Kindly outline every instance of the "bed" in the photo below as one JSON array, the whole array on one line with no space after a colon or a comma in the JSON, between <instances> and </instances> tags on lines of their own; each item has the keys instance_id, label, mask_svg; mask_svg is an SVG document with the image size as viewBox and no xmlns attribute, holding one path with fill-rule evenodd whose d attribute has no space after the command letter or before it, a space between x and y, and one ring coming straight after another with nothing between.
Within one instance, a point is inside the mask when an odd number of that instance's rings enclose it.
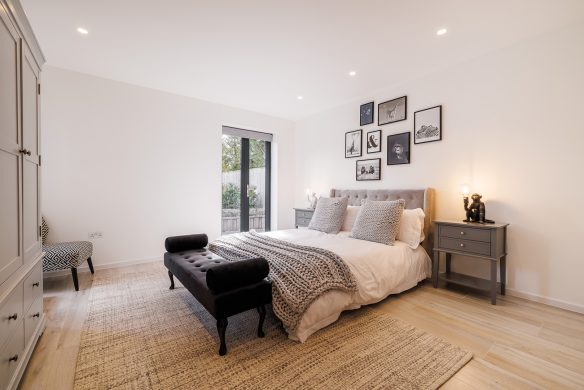
<instances>
[{"instance_id":1,"label":"bed","mask_svg":"<svg viewBox=\"0 0 584 390\"><path fill-rule=\"evenodd\" d=\"M324 249L335 253L346 263L356 280L357 288L353 293L334 289L324 293L313 301L302 315L298 324L294 329L287 329L290 338L302 342L315 332L335 322L343 311L356 309L362 306L378 302L393 294L398 294L415 286L421 281L431 276L431 261L429 254L433 246L433 193L432 189L408 190L344 190L332 189L329 197L348 197L348 205L359 206L363 199L378 200L390 200L405 199L405 209L421 208L425 212L424 231L425 240L415 249L399 241L392 246L351 238L349 231L342 231L337 234L327 234L319 231L306 229L293 229L262 233L267 236L294 244Z\"/></svg>"}]
</instances>

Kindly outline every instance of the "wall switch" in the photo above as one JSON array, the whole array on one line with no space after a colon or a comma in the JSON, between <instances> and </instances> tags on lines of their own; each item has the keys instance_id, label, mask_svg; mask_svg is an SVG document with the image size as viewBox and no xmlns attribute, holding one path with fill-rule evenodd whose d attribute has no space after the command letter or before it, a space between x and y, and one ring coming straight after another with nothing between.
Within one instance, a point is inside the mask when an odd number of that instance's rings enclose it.
<instances>
[{"instance_id":1,"label":"wall switch","mask_svg":"<svg viewBox=\"0 0 584 390\"><path fill-rule=\"evenodd\" d=\"M99 239L103 237L103 233L101 232L92 232L88 233L88 238L91 239Z\"/></svg>"}]
</instances>

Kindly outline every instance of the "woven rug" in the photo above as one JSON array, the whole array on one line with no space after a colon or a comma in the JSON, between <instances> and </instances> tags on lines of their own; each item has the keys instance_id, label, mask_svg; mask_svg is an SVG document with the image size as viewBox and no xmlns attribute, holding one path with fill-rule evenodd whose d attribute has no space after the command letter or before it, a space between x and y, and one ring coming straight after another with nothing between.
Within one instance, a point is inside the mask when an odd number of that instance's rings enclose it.
<instances>
[{"instance_id":1,"label":"woven rug","mask_svg":"<svg viewBox=\"0 0 584 390\"><path fill-rule=\"evenodd\" d=\"M213 389L234 388L257 389L356 389L360 388L433 389L444 383L472 358L472 354L403 322L369 308L344 313L336 323L314 334L303 345L289 339L269 309L264 328L267 337L256 338L258 315L255 310L230 317L226 334L228 353L222 357L217 354L218 340L215 321L179 282L175 290L170 290L166 269L162 267L131 273L96 272L90 294L88 316L83 327L75 377L75 389Z\"/></svg>"}]
</instances>

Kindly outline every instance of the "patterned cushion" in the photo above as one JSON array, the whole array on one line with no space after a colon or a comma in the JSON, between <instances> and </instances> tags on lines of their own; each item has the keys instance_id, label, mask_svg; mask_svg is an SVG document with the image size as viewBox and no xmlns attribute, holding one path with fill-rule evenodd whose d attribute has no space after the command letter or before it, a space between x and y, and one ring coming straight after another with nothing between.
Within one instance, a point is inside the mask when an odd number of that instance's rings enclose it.
<instances>
[{"instance_id":1,"label":"patterned cushion","mask_svg":"<svg viewBox=\"0 0 584 390\"><path fill-rule=\"evenodd\" d=\"M77 268L82 263L92 256L93 246L91 242L83 241L79 241L77 242L69 242L54 244L43 245L41 249L45 252L45 256L43 260L43 271L53 271L73 268Z\"/></svg>"},{"instance_id":2,"label":"patterned cushion","mask_svg":"<svg viewBox=\"0 0 584 390\"><path fill-rule=\"evenodd\" d=\"M365 201L353 227L351 237L355 238L389 245L393 245L398 232L401 218L405 204L404 199L393 201Z\"/></svg>"},{"instance_id":3,"label":"patterned cushion","mask_svg":"<svg viewBox=\"0 0 584 390\"><path fill-rule=\"evenodd\" d=\"M41 232L42 242L44 245L47 241L47 239L49 231L49 227L43 215L42 219Z\"/></svg>"},{"instance_id":4,"label":"patterned cushion","mask_svg":"<svg viewBox=\"0 0 584 390\"><path fill-rule=\"evenodd\" d=\"M309 229L321 231L327 233L331 233L335 234L340 231L348 202L348 198L320 198L317 203L313 216L308 226Z\"/></svg>"}]
</instances>

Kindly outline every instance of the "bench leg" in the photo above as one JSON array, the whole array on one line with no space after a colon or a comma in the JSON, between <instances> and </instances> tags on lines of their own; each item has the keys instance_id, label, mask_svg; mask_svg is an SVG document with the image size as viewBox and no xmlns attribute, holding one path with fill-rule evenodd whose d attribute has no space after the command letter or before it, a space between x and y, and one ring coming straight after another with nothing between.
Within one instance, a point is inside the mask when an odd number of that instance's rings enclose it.
<instances>
[{"instance_id":1,"label":"bench leg","mask_svg":"<svg viewBox=\"0 0 584 390\"><path fill-rule=\"evenodd\" d=\"M227 351L225 339L225 334L228 323L227 318L221 318L217 320L217 329L219 334L220 342L219 355L224 356L227 352Z\"/></svg>"},{"instance_id":2,"label":"bench leg","mask_svg":"<svg viewBox=\"0 0 584 390\"><path fill-rule=\"evenodd\" d=\"M173 275L170 270L169 272L168 270L168 274L170 279L171 284L169 289L171 289L171 290L175 288Z\"/></svg>"},{"instance_id":3,"label":"bench leg","mask_svg":"<svg viewBox=\"0 0 584 390\"><path fill-rule=\"evenodd\" d=\"M263 326L266 314L266 310L264 305L262 305L257 307L257 310L259 314L258 336L259 337L261 338L265 336L264 332L263 331Z\"/></svg>"},{"instance_id":4,"label":"bench leg","mask_svg":"<svg viewBox=\"0 0 584 390\"><path fill-rule=\"evenodd\" d=\"M77 268L72 267L71 270L74 286L76 291L79 291L79 285L77 272Z\"/></svg>"},{"instance_id":5,"label":"bench leg","mask_svg":"<svg viewBox=\"0 0 584 390\"><path fill-rule=\"evenodd\" d=\"M87 261L91 274L94 274L94 270L91 257L90 256L87 260Z\"/></svg>"}]
</instances>

